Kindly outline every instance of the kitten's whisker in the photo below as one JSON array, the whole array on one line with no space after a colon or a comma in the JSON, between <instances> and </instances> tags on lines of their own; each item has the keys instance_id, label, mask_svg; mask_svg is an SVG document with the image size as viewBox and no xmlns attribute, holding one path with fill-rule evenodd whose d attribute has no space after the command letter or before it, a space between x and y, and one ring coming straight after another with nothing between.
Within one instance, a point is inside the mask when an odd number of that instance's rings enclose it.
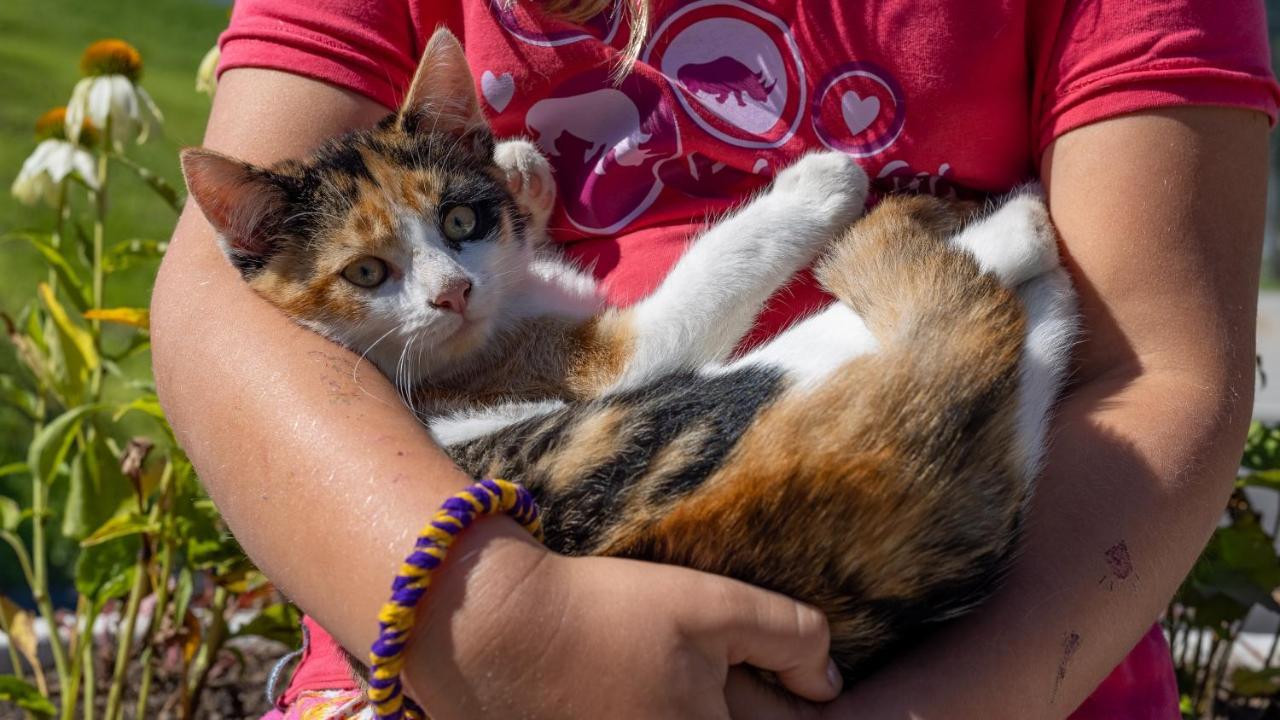
<instances>
[{"instance_id":1,"label":"kitten's whisker","mask_svg":"<svg viewBox=\"0 0 1280 720\"><path fill-rule=\"evenodd\" d=\"M355 380L357 372L361 364L380 342L397 329L394 326L368 346L358 357L352 369L352 379Z\"/></svg>"}]
</instances>

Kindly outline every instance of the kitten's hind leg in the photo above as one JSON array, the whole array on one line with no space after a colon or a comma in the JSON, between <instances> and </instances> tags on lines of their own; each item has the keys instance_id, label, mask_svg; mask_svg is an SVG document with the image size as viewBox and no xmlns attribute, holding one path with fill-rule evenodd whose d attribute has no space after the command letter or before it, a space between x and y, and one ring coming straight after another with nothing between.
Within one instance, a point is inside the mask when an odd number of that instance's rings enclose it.
<instances>
[{"instance_id":1,"label":"kitten's hind leg","mask_svg":"<svg viewBox=\"0 0 1280 720\"><path fill-rule=\"evenodd\" d=\"M554 205L556 188L550 164L533 143L521 138L497 143L493 160L504 173L507 185L521 211L528 217L526 235L535 246L545 243L547 239L547 223Z\"/></svg>"},{"instance_id":2,"label":"kitten's hind leg","mask_svg":"<svg viewBox=\"0 0 1280 720\"><path fill-rule=\"evenodd\" d=\"M690 246L655 293L624 314L631 332L630 355L617 387L632 386L673 369L695 367L725 359L748 330L767 299L797 272L810 264L834 237L861 214L868 189L867 176L852 159L842 153L828 152L809 154L780 173L769 191L710 229Z\"/></svg>"},{"instance_id":3,"label":"kitten's hind leg","mask_svg":"<svg viewBox=\"0 0 1280 720\"><path fill-rule=\"evenodd\" d=\"M1054 405L1058 399L1067 377L1072 345L1076 340L1079 322L1076 294L1065 269L1059 267L1026 282L1017 290L1027 316L1027 331L1020 371L1017 417L1017 441L1027 482L1031 483L1039 473L1048 440L1048 427Z\"/></svg>"},{"instance_id":4,"label":"kitten's hind leg","mask_svg":"<svg viewBox=\"0 0 1280 720\"><path fill-rule=\"evenodd\" d=\"M972 254L982 271L994 273L1007 287L1013 287L1058 267L1057 235L1053 227L1041 188L1035 184L1028 184L997 201L996 208L988 214L973 221L960 233L951 240L953 247L965 250Z\"/></svg>"},{"instance_id":5,"label":"kitten's hind leg","mask_svg":"<svg viewBox=\"0 0 1280 720\"><path fill-rule=\"evenodd\" d=\"M953 245L972 254L981 269L994 274L1008 287L1016 288L1026 314L1026 334L1020 366L1016 425L1017 447L1026 482L1030 483L1038 474L1047 443L1047 426L1065 380L1071 347L1077 332L1076 296L1067 273L1060 265L1056 236L1040 186L1028 185L1010 194L988 215L972 223L951 241Z\"/></svg>"}]
</instances>

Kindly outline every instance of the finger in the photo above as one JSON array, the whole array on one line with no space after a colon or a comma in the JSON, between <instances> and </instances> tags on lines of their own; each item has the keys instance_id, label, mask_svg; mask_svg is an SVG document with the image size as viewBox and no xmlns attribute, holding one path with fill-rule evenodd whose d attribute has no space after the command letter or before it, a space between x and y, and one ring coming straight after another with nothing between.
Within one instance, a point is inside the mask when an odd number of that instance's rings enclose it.
<instances>
[{"instance_id":1,"label":"finger","mask_svg":"<svg viewBox=\"0 0 1280 720\"><path fill-rule=\"evenodd\" d=\"M816 609L778 594L725 578L710 578L706 581L718 585L712 591L721 594L722 604L703 603L691 629L695 632L716 637L721 641L730 665L745 663L775 672L783 686L806 699L823 702L836 698L841 688L841 678L828 656L830 638L826 617Z\"/></svg>"},{"instance_id":2,"label":"finger","mask_svg":"<svg viewBox=\"0 0 1280 720\"><path fill-rule=\"evenodd\" d=\"M743 665L730 669L725 688L726 700L732 720L816 720L820 714L816 707L796 698L777 686L768 686Z\"/></svg>"}]
</instances>

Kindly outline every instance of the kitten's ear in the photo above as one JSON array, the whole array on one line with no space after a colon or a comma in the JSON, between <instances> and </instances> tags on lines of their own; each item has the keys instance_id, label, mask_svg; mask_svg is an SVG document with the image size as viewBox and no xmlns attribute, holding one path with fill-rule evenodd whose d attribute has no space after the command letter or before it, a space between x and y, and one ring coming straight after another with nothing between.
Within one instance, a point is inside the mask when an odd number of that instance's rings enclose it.
<instances>
[{"instance_id":1,"label":"kitten's ear","mask_svg":"<svg viewBox=\"0 0 1280 720\"><path fill-rule=\"evenodd\" d=\"M201 148L188 148L181 152L181 165L189 192L208 220L218 232L224 252L244 274L261 266L276 251L277 225L285 215L288 200L270 172L219 153Z\"/></svg>"},{"instance_id":2,"label":"kitten's ear","mask_svg":"<svg viewBox=\"0 0 1280 720\"><path fill-rule=\"evenodd\" d=\"M396 121L397 127L408 132L445 132L461 135L479 131L487 136L489 128L480 106L473 79L461 44L449 30L441 27L430 38Z\"/></svg>"}]
</instances>

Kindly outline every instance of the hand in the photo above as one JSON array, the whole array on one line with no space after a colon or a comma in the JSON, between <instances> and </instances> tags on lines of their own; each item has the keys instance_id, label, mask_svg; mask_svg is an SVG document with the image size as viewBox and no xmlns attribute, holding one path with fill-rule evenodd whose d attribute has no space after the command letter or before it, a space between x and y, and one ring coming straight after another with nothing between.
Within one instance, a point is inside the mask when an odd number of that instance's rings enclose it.
<instances>
[{"instance_id":1,"label":"hand","mask_svg":"<svg viewBox=\"0 0 1280 720\"><path fill-rule=\"evenodd\" d=\"M437 720L497 718L556 718L666 720L731 718L725 686L731 666L744 663L776 672L784 687L815 702L833 699L840 690L838 675L830 672L826 618L818 611L777 594L728 579L678 567L609 558L567 558L524 544L505 548L479 563L465 586L475 590L451 617L427 618L428 626L411 644L407 687ZM761 690L754 717L796 718L777 691ZM750 686L740 677L734 689Z\"/></svg>"}]
</instances>

